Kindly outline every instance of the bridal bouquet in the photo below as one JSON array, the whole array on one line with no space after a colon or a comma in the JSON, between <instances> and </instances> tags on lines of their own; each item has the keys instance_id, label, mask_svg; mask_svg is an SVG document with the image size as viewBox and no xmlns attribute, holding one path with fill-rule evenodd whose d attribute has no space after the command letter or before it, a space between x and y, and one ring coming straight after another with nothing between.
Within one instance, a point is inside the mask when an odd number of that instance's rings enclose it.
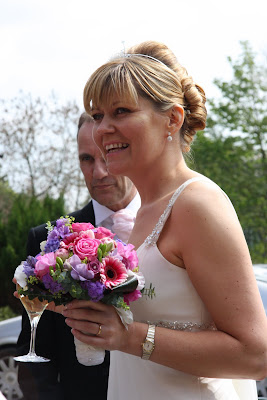
<instances>
[{"instance_id":1,"label":"bridal bouquet","mask_svg":"<svg viewBox=\"0 0 267 400\"><path fill-rule=\"evenodd\" d=\"M75 223L74 218L66 216L57 220L55 226L48 222L47 227L48 231L47 240L40 244L40 252L36 257L30 256L17 267L14 275L20 287L18 294L26 296L31 300L36 297L41 301L45 299L58 305L65 304L74 299L98 301L115 306L125 326L132 322L132 315L128 305L142 296L141 291L144 287L144 278L138 271L138 260L133 244L126 244L119 240L114 240L114 233L103 227L95 227L90 223Z\"/></svg>"}]
</instances>

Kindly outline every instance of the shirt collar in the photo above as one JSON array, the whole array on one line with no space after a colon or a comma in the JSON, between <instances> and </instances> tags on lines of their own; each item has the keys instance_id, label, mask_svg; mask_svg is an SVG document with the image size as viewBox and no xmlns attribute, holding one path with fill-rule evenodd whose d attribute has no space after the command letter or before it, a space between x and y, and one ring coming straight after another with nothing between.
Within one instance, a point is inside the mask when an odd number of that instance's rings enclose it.
<instances>
[{"instance_id":1,"label":"shirt collar","mask_svg":"<svg viewBox=\"0 0 267 400\"><path fill-rule=\"evenodd\" d=\"M97 226L101 225L102 221L106 220L106 219L114 214L114 211L113 211L106 207L98 203L96 200L92 199L93 207L95 215L95 225ZM138 209L139 209L141 205L141 201L139 193L137 192L135 196L129 204L124 208L131 210L136 216Z\"/></svg>"}]
</instances>

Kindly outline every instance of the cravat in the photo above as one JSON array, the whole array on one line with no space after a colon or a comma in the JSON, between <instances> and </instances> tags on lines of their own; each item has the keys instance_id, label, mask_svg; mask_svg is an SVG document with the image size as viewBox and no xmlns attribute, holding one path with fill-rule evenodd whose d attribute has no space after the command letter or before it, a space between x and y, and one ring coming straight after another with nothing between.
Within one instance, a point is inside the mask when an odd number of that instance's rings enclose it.
<instances>
[{"instance_id":1,"label":"cravat","mask_svg":"<svg viewBox=\"0 0 267 400\"><path fill-rule=\"evenodd\" d=\"M131 210L125 209L121 209L113 214L112 216L113 222L112 231L117 235L119 239L126 243L127 243L135 222L135 215Z\"/></svg>"}]
</instances>

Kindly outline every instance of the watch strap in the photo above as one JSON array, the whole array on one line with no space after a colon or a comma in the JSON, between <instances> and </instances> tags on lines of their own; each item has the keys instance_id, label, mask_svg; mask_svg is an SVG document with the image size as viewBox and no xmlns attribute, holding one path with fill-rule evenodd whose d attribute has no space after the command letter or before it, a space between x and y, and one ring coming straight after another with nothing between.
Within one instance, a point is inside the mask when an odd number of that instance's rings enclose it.
<instances>
[{"instance_id":1,"label":"watch strap","mask_svg":"<svg viewBox=\"0 0 267 400\"><path fill-rule=\"evenodd\" d=\"M142 355L142 359L146 360L150 360L149 359L155 347L155 330L156 326L154 325L150 325L149 323L147 334L145 341L142 345L143 351ZM147 342L149 342L153 345L152 346L150 350L146 350L144 346Z\"/></svg>"}]
</instances>

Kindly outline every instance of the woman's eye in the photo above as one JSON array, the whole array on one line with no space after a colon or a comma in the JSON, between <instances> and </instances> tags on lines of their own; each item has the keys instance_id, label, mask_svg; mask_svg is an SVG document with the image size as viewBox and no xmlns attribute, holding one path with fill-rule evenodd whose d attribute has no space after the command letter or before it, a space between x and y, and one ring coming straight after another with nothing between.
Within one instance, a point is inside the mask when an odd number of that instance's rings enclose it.
<instances>
[{"instance_id":1,"label":"woman's eye","mask_svg":"<svg viewBox=\"0 0 267 400\"><path fill-rule=\"evenodd\" d=\"M92 118L96 121L98 121L102 119L103 115L104 114L96 113L92 115Z\"/></svg>"},{"instance_id":2,"label":"woman's eye","mask_svg":"<svg viewBox=\"0 0 267 400\"><path fill-rule=\"evenodd\" d=\"M130 110L126 108L121 107L116 109L116 114L118 114L129 113L130 111Z\"/></svg>"}]
</instances>

